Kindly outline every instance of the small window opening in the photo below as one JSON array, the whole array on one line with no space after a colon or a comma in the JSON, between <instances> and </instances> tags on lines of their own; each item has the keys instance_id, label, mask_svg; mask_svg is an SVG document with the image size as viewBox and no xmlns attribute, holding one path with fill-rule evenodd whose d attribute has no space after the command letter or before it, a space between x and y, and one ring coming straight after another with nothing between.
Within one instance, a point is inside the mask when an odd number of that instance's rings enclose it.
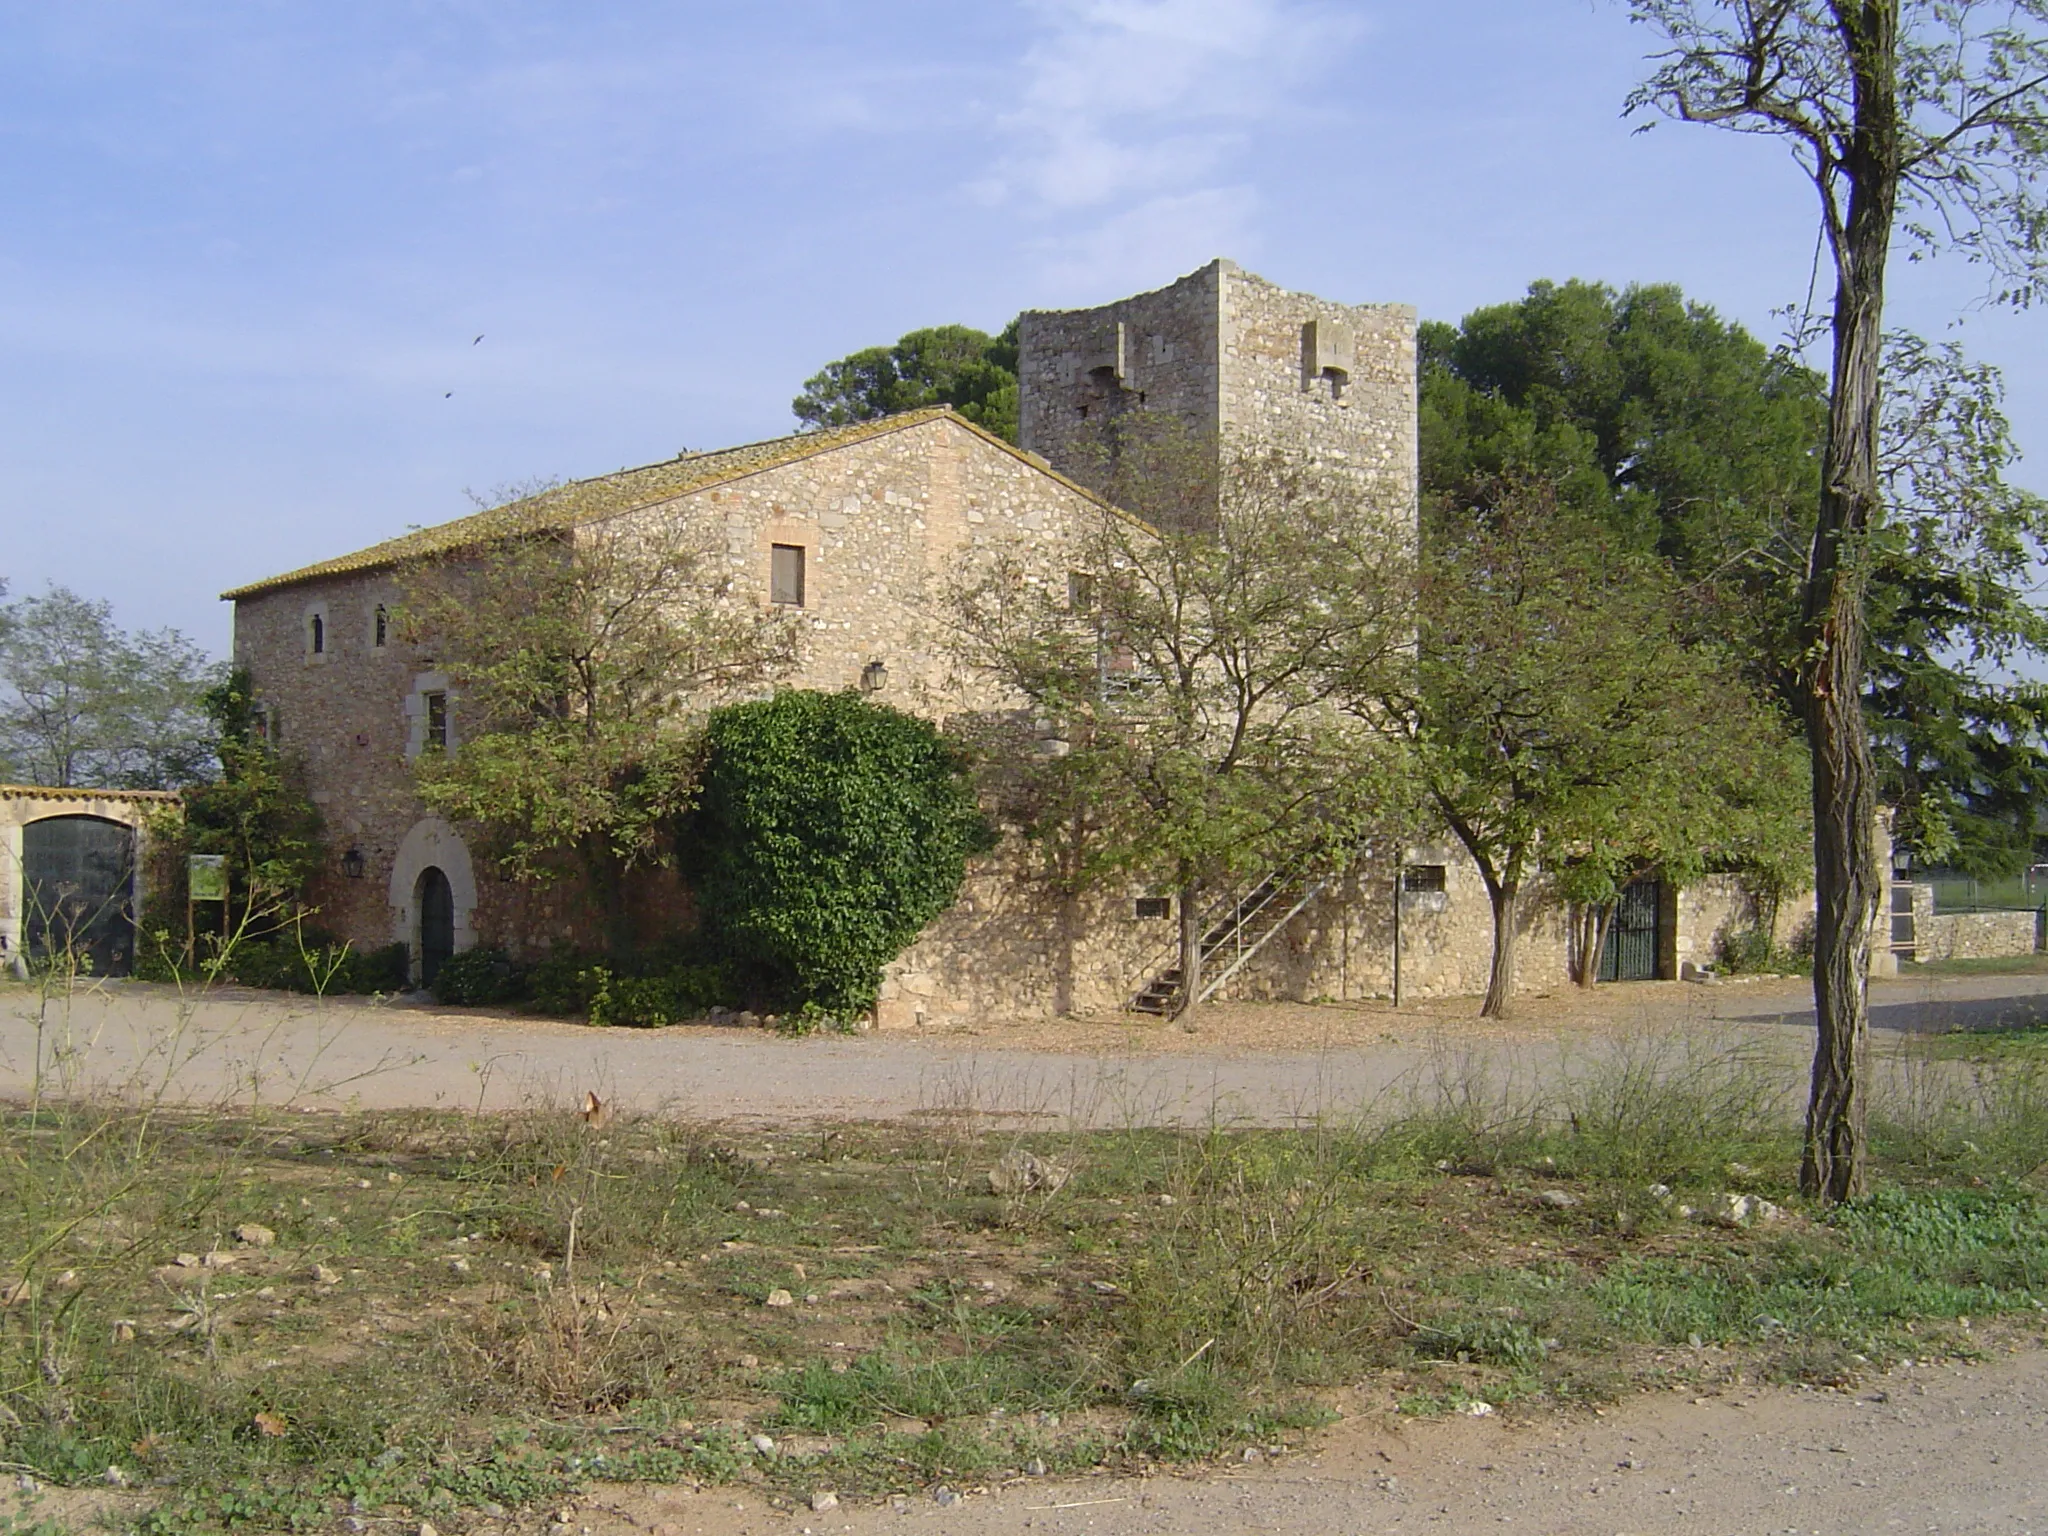
<instances>
[{"instance_id":1,"label":"small window opening","mask_svg":"<svg viewBox=\"0 0 2048 1536\"><path fill-rule=\"evenodd\" d=\"M1071 612L1080 613L1093 612L1096 604L1096 584L1094 575L1084 572L1069 572L1067 580L1068 607Z\"/></svg>"},{"instance_id":2,"label":"small window opening","mask_svg":"<svg viewBox=\"0 0 2048 1536\"><path fill-rule=\"evenodd\" d=\"M445 691L430 691L422 695L425 711L424 747L429 750L447 751L448 743L448 719L447 696Z\"/></svg>"},{"instance_id":3,"label":"small window opening","mask_svg":"<svg viewBox=\"0 0 2048 1536\"><path fill-rule=\"evenodd\" d=\"M771 600L775 605L805 607L805 549L801 546L777 544L771 547Z\"/></svg>"},{"instance_id":4,"label":"small window opening","mask_svg":"<svg viewBox=\"0 0 2048 1536\"><path fill-rule=\"evenodd\" d=\"M249 734L252 741L266 745L272 742L274 733L274 724L272 714L268 706L253 706L250 712Z\"/></svg>"},{"instance_id":5,"label":"small window opening","mask_svg":"<svg viewBox=\"0 0 2048 1536\"><path fill-rule=\"evenodd\" d=\"M310 617L309 625L310 647L311 653L316 655L324 653L324 617L316 613Z\"/></svg>"},{"instance_id":6,"label":"small window opening","mask_svg":"<svg viewBox=\"0 0 2048 1536\"><path fill-rule=\"evenodd\" d=\"M1410 893L1440 893L1446 890L1446 866L1437 864L1407 866L1402 873L1403 891Z\"/></svg>"},{"instance_id":7,"label":"small window opening","mask_svg":"<svg viewBox=\"0 0 2048 1536\"><path fill-rule=\"evenodd\" d=\"M389 632L389 618L386 606L379 603L375 608L373 641L375 646L381 648L386 646Z\"/></svg>"},{"instance_id":8,"label":"small window opening","mask_svg":"<svg viewBox=\"0 0 2048 1536\"><path fill-rule=\"evenodd\" d=\"M1142 896L1135 898L1133 914L1136 919L1166 919L1172 916L1172 898L1168 896Z\"/></svg>"},{"instance_id":9,"label":"small window opening","mask_svg":"<svg viewBox=\"0 0 2048 1536\"><path fill-rule=\"evenodd\" d=\"M1331 399L1339 405L1344 405L1348 381L1347 372L1340 368L1330 367L1324 369L1324 376L1329 384Z\"/></svg>"}]
</instances>

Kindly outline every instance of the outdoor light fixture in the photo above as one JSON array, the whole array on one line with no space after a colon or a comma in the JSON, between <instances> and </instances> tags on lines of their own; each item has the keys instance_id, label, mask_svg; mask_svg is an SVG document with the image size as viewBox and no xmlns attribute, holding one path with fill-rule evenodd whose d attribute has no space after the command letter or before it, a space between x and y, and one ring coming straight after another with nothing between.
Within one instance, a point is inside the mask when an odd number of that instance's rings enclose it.
<instances>
[{"instance_id":1,"label":"outdoor light fixture","mask_svg":"<svg viewBox=\"0 0 2048 1536\"><path fill-rule=\"evenodd\" d=\"M859 679L862 692L871 694L880 692L886 687L888 680L888 672L886 666L880 659L869 661L863 670Z\"/></svg>"},{"instance_id":2,"label":"outdoor light fixture","mask_svg":"<svg viewBox=\"0 0 2048 1536\"><path fill-rule=\"evenodd\" d=\"M345 877L352 879L360 879L364 876L366 863L364 856L359 848L353 846L340 858L341 869Z\"/></svg>"}]
</instances>

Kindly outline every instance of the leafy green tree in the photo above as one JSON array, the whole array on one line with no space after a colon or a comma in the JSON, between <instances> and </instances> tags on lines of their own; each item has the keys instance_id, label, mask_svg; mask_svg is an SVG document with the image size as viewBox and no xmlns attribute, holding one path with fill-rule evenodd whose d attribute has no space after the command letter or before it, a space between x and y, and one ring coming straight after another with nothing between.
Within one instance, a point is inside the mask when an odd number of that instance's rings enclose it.
<instances>
[{"instance_id":1,"label":"leafy green tree","mask_svg":"<svg viewBox=\"0 0 2048 1536\"><path fill-rule=\"evenodd\" d=\"M174 629L128 634L115 623L111 605L53 587L0 607L0 759L15 777L59 787L169 788L202 780L215 768L203 696L219 679L219 669L199 648Z\"/></svg>"},{"instance_id":2,"label":"leafy green tree","mask_svg":"<svg viewBox=\"0 0 2048 1536\"><path fill-rule=\"evenodd\" d=\"M1157 527L1105 507L1068 553L1076 572L1062 584L1023 559L997 559L961 586L955 612L962 658L1025 702L995 762L1008 815L1045 853L1059 891L1067 898L1135 875L1172 880L1179 921L1178 1017L1188 1023L1202 996L1202 936L1219 917L1211 908L1232 884L1297 867L1340 872L1370 835L1398 822L1404 802L1399 768L1386 740L1347 716L1338 705L1345 680L1404 665L1411 634L1412 531L1403 515L1349 479L1277 454L1246 456L1211 471L1197 445L1154 417L1150 433L1132 432L1110 475L1110 502L1148 506Z\"/></svg>"},{"instance_id":3,"label":"leafy green tree","mask_svg":"<svg viewBox=\"0 0 2048 1536\"><path fill-rule=\"evenodd\" d=\"M301 762L277 750L260 729L248 672L238 668L205 695L204 704L212 729L212 749L221 767L216 780L188 789L184 797L184 840L190 852L225 855L231 905L240 909L236 927L249 934L295 918L306 886L319 870L325 852L321 819L310 797Z\"/></svg>"},{"instance_id":4,"label":"leafy green tree","mask_svg":"<svg viewBox=\"0 0 2048 1536\"><path fill-rule=\"evenodd\" d=\"M802 1002L841 1017L873 1007L884 967L957 898L969 855L989 845L961 757L929 722L851 695L789 689L768 700L726 706L710 716L701 802L691 822L694 872L709 934L726 955L756 967Z\"/></svg>"},{"instance_id":5,"label":"leafy green tree","mask_svg":"<svg viewBox=\"0 0 2048 1536\"><path fill-rule=\"evenodd\" d=\"M631 869L672 859L670 828L693 801L699 757L698 731L708 700L720 691L754 686L791 664L799 635L791 621L734 596L722 546L703 526L680 518L620 518L420 562L404 574L400 619L409 638L432 645L453 681L451 751L431 745L414 762L420 796L439 813L482 829L486 852L516 879L545 880L561 875L566 859L588 882L615 950L631 945L624 878Z\"/></svg>"},{"instance_id":6,"label":"leafy green tree","mask_svg":"<svg viewBox=\"0 0 2048 1536\"><path fill-rule=\"evenodd\" d=\"M951 325L908 332L892 347L870 347L832 363L806 382L802 393L791 403L794 414L808 428L841 426L942 403L1007 441L1016 441L1018 424L1017 327L1014 321L995 338L970 327Z\"/></svg>"},{"instance_id":7,"label":"leafy green tree","mask_svg":"<svg viewBox=\"0 0 2048 1536\"><path fill-rule=\"evenodd\" d=\"M1540 860L1591 916L1580 935L1580 979L1589 980L1615 898L1628 879L1655 869L1681 881L1709 867L1753 864L1782 869L1799 831L1800 764L1780 714L1750 694L1731 659L1683 634L1675 585L1663 561L1630 545L1608 522L1560 508L1554 488L1541 482L1503 483L1478 507L1439 507L1426 537L1416 665L1403 686L1356 689L1354 699L1381 728L1407 736L1427 795L1479 868L1492 907L1494 952L1483 1015L1502 1018L1511 1010L1524 897Z\"/></svg>"},{"instance_id":8,"label":"leafy green tree","mask_svg":"<svg viewBox=\"0 0 2048 1536\"><path fill-rule=\"evenodd\" d=\"M1668 287L1608 288L1578 282L1534 285L1524 299L1424 329L1421 438L1425 494L1466 500L1495 473L1540 474L1556 482L1564 506L1607 522L1632 543L1664 554L1682 579L1695 625L1741 651L1752 671L1797 713L1800 669L1800 595L1826 425L1824 379ZM2048 785L2041 689L2011 680L2011 663L2042 651L2044 626L2029 597L2030 563L2048 530L2048 505L2006 481L2016 453L2002 409L1998 371L1906 335L1889 337L1882 465L1887 517L1873 538L1869 714L1883 799L1898 808L1898 839L1927 861L1946 858L1983 875L2025 864L2033 843L2033 795Z\"/></svg>"},{"instance_id":9,"label":"leafy green tree","mask_svg":"<svg viewBox=\"0 0 2048 1536\"><path fill-rule=\"evenodd\" d=\"M1818 232L1836 278L1829 314L1828 422L1812 532L1801 579L1798 693L1812 761L1817 899L1814 980L1818 1024L1801 1187L1828 1202L1851 1198L1867 1189L1866 1078L1869 948L1883 877L1871 832L1878 785L1864 713L1870 582L1879 563L1873 537L1885 524L1882 464L1884 303L1895 234L1917 255L1954 251L1989 269L1992 300L2024 306L2048 295L2048 202L2040 183L2048 158L2048 0L1631 0L1631 18L1659 35L1651 76L1630 96L1629 109L1781 140L1817 194Z\"/></svg>"}]
</instances>

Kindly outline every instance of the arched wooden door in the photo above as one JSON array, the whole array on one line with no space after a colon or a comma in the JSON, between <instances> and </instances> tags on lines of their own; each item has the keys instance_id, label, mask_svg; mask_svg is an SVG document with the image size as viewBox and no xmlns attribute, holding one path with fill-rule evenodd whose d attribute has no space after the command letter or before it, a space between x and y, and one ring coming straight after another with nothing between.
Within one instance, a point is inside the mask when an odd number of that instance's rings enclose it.
<instances>
[{"instance_id":1,"label":"arched wooden door","mask_svg":"<svg viewBox=\"0 0 2048 1536\"><path fill-rule=\"evenodd\" d=\"M416 888L416 905L419 916L420 981L422 986L431 986L443 965L454 952L454 906L452 889L446 876L439 867L429 866L420 874Z\"/></svg>"},{"instance_id":2,"label":"arched wooden door","mask_svg":"<svg viewBox=\"0 0 2048 1536\"><path fill-rule=\"evenodd\" d=\"M23 829L24 943L31 958L69 955L79 970L102 976L126 976L132 969L134 946L133 886L136 835L131 827L104 818L80 815L46 818L28 823Z\"/></svg>"}]
</instances>

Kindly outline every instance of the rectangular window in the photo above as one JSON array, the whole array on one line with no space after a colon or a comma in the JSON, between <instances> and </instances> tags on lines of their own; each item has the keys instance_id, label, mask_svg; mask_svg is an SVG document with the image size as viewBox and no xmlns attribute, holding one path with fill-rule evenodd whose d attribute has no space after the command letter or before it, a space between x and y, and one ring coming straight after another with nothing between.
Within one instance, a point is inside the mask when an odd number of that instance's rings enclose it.
<instances>
[{"instance_id":1,"label":"rectangular window","mask_svg":"<svg viewBox=\"0 0 2048 1536\"><path fill-rule=\"evenodd\" d=\"M428 750L446 751L448 744L448 723L447 696L444 691L430 691L422 695L425 713L424 747Z\"/></svg>"},{"instance_id":2,"label":"rectangular window","mask_svg":"<svg viewBox=\"0 0 2048 1536\"><path fill-rule=\"evenodd\" d=\"M771 599L774 604L801 607L805 605L805 549L801 546L777 544L771 547Z\"/></svg>"},{"instance_id":3,"label":"rectangular window","mask_svg":"<svg viewBox=\"0 0 2048 1536\"><path fill-rule=\"evenodd\" d=\"M1090 613L1095 609L1096 593L1095 579L1092 574L1081 572L1070 572L1068 576L1068 610L1075 613Z\"/></svg>"},{"instance_id":4,"label":"rectangular window","mask_svg":"<svg viewBox=\"0 0 2048 1536\"><path fill-rule=\"evenodd\" d=\"M1135 898L1133 916L1139 919L1163 919L1172 917L1172 898L1167 896L1145 896Z\"/></svg>"},{"instance_id":5,"label":"rectangular window","mask_svg":"<svg viewBox=\"0 0 2048 1536\"><path fill-rule=\"evenodd\" d=\"M1404 869L1402 873L1403 890L1410 893L1440 893L1446 890L1446 865L1413 865Z\"/></svg>"},{"instance_id":6,"label":"rectangular window","mask_svg":"<svg viewBox=\"0 0 2048 1536\"><path fill-rule=\"evenodd\" d=\"M271 711L266 706L253 706L250 712L250 736L253 741L262 744L269 744L273 741L274 725Z\"/></svg>"},{"instance_id":7,"label":"rectangular window","mask_svg":"<svg viewBox=\"0 0 2048 1536\"><path fill-rule=\"evenodd\" d=\"M317 655L324 653L325 628L324 617L320 614L316 613L311 616L309 623L309 637L311 653Z\"/></svg>"},{"instance_id":8,"label":"rectangular window","mask_svg":"<svg viewBox=\"0 0 2048 1536\"><path fill-rule=\"evenodd\" d=\"M380 604L375 607L373 644L377 647L386 647L388 638L389 618L386 605Z\"/></svg>"}]
</instances>

